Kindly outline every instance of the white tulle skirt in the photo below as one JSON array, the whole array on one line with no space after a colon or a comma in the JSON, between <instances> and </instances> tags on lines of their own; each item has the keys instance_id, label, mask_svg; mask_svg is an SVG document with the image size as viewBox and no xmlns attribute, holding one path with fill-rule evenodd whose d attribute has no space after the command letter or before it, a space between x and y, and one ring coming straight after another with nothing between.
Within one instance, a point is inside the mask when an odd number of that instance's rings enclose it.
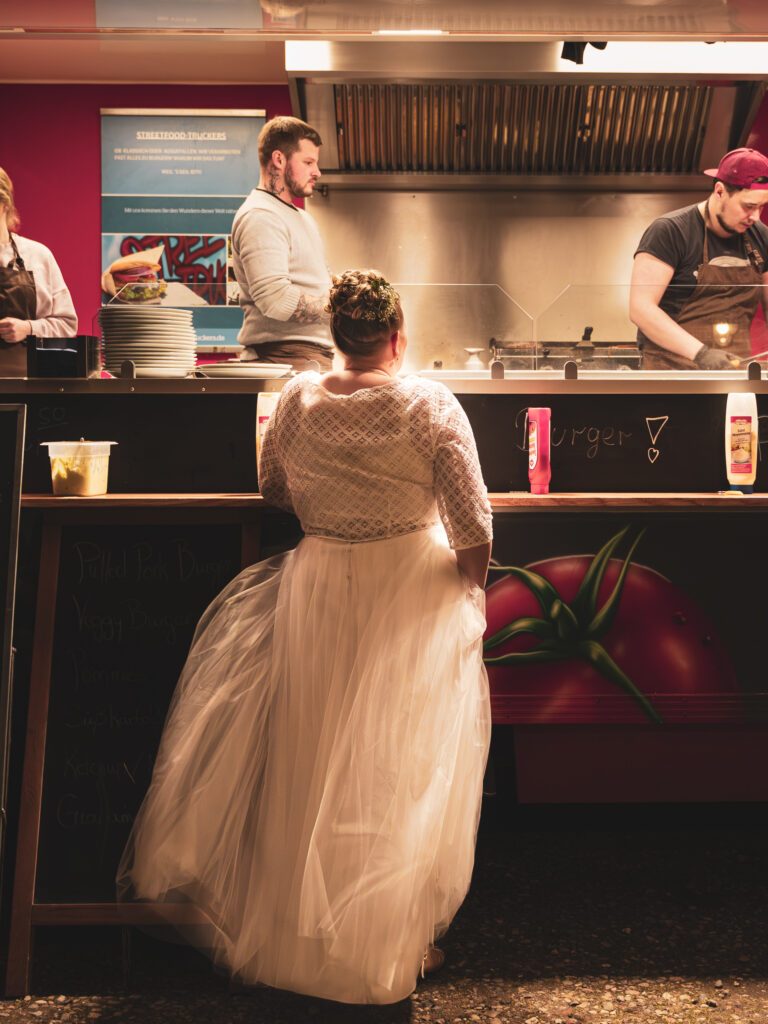
<instances>
[{"instance_id":1,"label":"white tulle skirt","mask_svg":"<svg viewBox=\"0 0 768 1024\"><path fill-rule=\"evenodd\" d=\"M202 617L167 719L153 779L122 860L118 880L123 899L193 902L211 923L192 938L237 978L344 1002L389 1004L412 992L426 946L447 929L470 884L490 726L487 679L482 660L484 593L461 577L441 527L388 540L353 544L308 536L293 551L247 568L217 597Z\"/></svg>"}]
</instances>

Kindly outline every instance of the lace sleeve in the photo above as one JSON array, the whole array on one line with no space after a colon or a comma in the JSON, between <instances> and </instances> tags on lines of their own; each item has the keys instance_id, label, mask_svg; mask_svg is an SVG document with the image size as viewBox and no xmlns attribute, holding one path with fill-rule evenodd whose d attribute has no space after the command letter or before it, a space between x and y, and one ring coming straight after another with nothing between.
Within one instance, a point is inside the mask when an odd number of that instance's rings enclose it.
<instances>
[{"instance_id":1,"label":"lace sleeve","mask_svg":"<svg viewBox=\"0 0 768 1024\"><path fill-rule=\"evenodd\" d=\"M294 511L285 469L280 450L281 446L280 442L281 434L285 427L284 423L288 405L288 396L284 390L270 418L262 441L258 465L258 483L261 494L269 504L290 512Z\"/></svg>"},{"instance_id":2,"label":"lace sleeve","mask_svg":"<svg viewBox=\"0 0 768 1024\"><path fill-rule=\"evenodd\" d=\"M439 513L446 530L452 548L459 549L490 542L492 538L492 520L491 509L482 475L474 437L466 414L452 394L447 392L439 396L434 465L434 484Z\"/></svg>"}]
</instances>

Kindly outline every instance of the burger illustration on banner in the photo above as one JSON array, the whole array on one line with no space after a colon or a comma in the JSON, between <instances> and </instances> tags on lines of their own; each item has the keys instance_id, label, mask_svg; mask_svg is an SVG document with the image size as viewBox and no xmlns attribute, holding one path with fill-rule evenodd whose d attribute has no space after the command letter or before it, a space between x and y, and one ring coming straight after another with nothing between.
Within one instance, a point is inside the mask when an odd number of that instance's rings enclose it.
<instances>
[{"instance_id":1,"label":"burger illustration on banner","mask_svg":"<svg viewBox=\"0 0 768 1024\"><path fill-rule=\"evenodd\" d=\"M115 260L102 274L101 285L103 292L110 297L108 301L134 304L159 304L167 290L167 285L161 274L161 260L164 249L163 244L153 248L123 256Z\"/></svg>"}]
</instances>

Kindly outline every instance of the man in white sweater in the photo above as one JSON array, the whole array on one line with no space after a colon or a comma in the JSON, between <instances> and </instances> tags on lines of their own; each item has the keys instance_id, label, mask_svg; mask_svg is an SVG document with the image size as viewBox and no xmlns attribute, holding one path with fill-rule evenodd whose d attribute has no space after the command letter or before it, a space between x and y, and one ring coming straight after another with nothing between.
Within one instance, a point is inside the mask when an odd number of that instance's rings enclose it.
<instances>
[{"instance_id":1,"label":"man in white sweater","mask_svg":"<svg viewBox=\"0 0 768 1024\"><path fill-rule=\"evenodd\" d=\"M289 362L298 370L307 368L308 360L315 360L323 370L331 368L333 351L326 305L331 281L320 235L312 216L294 205L292 199L310 197L320 176L318 163L321 138L311 126L294 117L277 117L266 123L259 136L260 180L235 215L232 232L233 264L245 321L237 338L244 347L240 359L270 362Z\"/></svg>"}]
</instances>

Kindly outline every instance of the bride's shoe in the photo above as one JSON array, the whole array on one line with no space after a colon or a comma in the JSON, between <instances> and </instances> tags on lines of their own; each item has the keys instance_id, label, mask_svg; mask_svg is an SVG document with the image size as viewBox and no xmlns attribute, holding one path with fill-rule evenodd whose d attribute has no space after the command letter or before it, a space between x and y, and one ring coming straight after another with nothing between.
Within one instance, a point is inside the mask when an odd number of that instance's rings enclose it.
<instances>
[{"instance_id":1,"label":"bride's shoe","mask_svg":"<svg viewBox=\"0 0 768 1024\"><path fill-rule=\"evenodd\" d=\"M444 951L433 945L428 946L423 958L421 966L421 974L422 980L428 974L433 973L441 968L445 961L445 955Z\"/></svg>"}]
</instances>

